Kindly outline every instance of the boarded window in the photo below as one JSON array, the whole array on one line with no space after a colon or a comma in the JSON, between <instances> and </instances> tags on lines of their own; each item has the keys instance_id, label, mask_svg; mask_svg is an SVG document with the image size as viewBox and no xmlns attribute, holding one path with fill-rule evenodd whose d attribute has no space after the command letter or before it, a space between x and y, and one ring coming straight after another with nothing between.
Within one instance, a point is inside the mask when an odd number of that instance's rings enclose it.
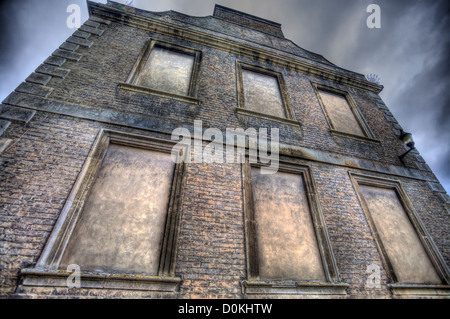
<instances>
[{"instance_id":1,"label":"boarded window","mask_svg":"<svg viewBox=\"0 0 450 319\"><path fill-rule=\"evenodd\" d=\"M242 71L245 105L245 108L249 110L282 118L287 118L279 85L278 78L275 76L268 75L244 69Z\"/></svg>"},{"instance_id":2,"label":"boarded window","mask_svg":"<svg viewBox=\"0 0 450 319\"><path fill-rule=\"evenodd\" d=\"M190 55L167 49L154 46L151 51L151 52L136 81L136 85L186 96L189 95L191 80L195 59L195 55Z\"/></svg>"},{"instance_id":3,"label":"boarded window","mask_svg":"<svg viewBox=\"0 0 450 319\"><path fill-rule=\"evenodd\" d=\"M391 189L365 185L360 185L359 187L368 209L375 228L386 254L395 274L398 283L405 283L440 284L441 280L438 275L407 214L395 190Z\"/></svg>"},{"instance_id":4,"label":"boarded window","mask_svg":"<svg viewBox=\"0 0 450 319\"><path fill-rule=\"evenodd\" d=\"M274 280L281 280L285 279L298 280L326 281L316 237L302 174L280 172L270 175L262 175L259 168L252 168L251 170L256 228L256 233L259 261L259 275L261 279Z\"/></svg>"},{"instance_id":5,"label":"boarded window","mask_svg":"<svg viewBox=\"0 0 450 319\"><path fill-rule=\"evenodd\" d=\"M366 136L360 124L355 116L349 103L346 97L342 95L323 90L319 90L320 96L329 119L334 130L351 134L362 136Z\"/></svg>"},{"instance_id":6,"label":"boarded window","mask_svg":"<svg viewBox=\"0 0 450 319\"><path fill-rule=\"evenodd\" d=\"M114 144L110 144L78 222L71 237L61 261L61 266L65 267L70 264L77 264L84 270L104 272L108 271L157 275L165 222L174 171L174 164L169 153L164 153Z\"/></svg>"}]
</instances>

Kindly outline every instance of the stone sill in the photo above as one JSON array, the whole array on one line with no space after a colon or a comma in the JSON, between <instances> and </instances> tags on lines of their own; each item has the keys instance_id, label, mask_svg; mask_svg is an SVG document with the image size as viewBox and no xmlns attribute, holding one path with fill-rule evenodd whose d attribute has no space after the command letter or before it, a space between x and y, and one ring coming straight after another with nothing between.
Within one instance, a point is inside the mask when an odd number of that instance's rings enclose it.
<instances>
[{"instance_id":1,"label":"stone sill","mask_svg":"<svg viewBox=\"0 0 450 319\"><path fill-rule=\"evenodd\" d=\"M381 141L376 139L365 136L362 136L344 132L335 130L334 129L330 129L330 133L333 135L343 137L355 139L369 142L377 144L381 144Z\"/></svg>"},{"instance_id":2,"label":"stone sill","mask_svg":"<svg viewBox=\"0 0 450 319\"><path fill-rule=\"evenodd\" d=\"M172 99L179 101L197 105L199 105L201 100L191 97L177 94L144 87L131 84L130 83L120 82L118 86L119 89L121 89L137 93L147 94L156 96L161 97Z\"/></svg>"},{"instance_id":3,"label":"stone sill","mask_svg":"<svg viewBox=\"0 0 450 319\"><path fill-rule=\"evenodd\" d=\"M282 118L275 116L258 112L253 111L246 109L238 107L237 109L236 107L236 112L243 115L250 116L258 118L277 122L283 124L299 127L300 127L300 123L297 121L285 118Z\"/></svg>"},{"instance_id":4,"label":"stone sill","mask_svg":"<svg viewBox=\"0 0 450 319\"><path fill-rule=\"evenodd\" d=\"M142 276L138 275L122 274L92 273L80 273L80 288L112 289L154 291L171 292L176 292L179 286L181 279L176 277ZM32 269L21 269L22 280L22 286L61 287L67 287L67 280L73 273L68 271L60 270Z\"/></svg>"},{"instance_id":5,"label":"stone sill","mask_svg":"<svg viewBox=\"0 0 450 319\"><path fill-rule=\"evenodd\" d=\"M388 286L391 290L394 296L413 297L443 297L450 298L450 286L446 285L431 285L409 284L389 284Z\"/></svg>"},{"instance_id":6,"label":"stone sill","mask_svg":"<svg viewBox=\"0 0 450 319\"><path fill-rule=\"evenodd\" d=\"M251 295L302 295L306 294L311 295L347 295L346 289L350 286L348 284L342 283L316 282L307 282L285 281L243 281L242 284L244 294Z\"/></svg>"}]
</instances>

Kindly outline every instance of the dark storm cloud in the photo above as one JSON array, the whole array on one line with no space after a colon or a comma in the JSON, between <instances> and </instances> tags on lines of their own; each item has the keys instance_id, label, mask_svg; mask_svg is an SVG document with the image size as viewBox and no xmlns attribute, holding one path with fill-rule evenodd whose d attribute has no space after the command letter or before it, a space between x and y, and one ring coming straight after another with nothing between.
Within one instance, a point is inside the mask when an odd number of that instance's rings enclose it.
<instances>
[{"instance_id":1,"label":"dark storm cloud","mask_svg":"<svg viewBox=\"0 0 450 319\"><path fill-rule=\"evenodd\" d=\"M135 7L153 11L173 10L195 16L211 16L216 3L281 23L286 37L305 49L318 53L339 66L362 74L375 73L381 78L381 82L385 87L381 96L405 130L412 132L417 142L417 147L446 189L450 189L450 155L449 64L448 60L449 44L449 0L279 0L134 0ZM2 1L2 28L0 68L2 81L0 99L4 98L22 81L58 46L73 32L65 26L67 4L78 3L85 10L85 0ZM369 15L366 11L367 6L374 3L381 7L381 29L367 29L366 20ZM127 0L117 0L123 4Z\"/></svg>"},{"instance_id":2,"label":"dark storm cloud","mask_svg":"<svg viewBox=\"0 0 450 319\"><path fill-rule=\"evenodd\" d=\"M11 11L11 9L15 5L11 2L2 1L4 2L0 2L0 26L1 30L0 39L0 44L2 49L0 52L0 62L3 67L6 57L4 56L10 52L4 49L11 45L14 45L14 41L15 37L13 36L14 30L14 26L12 22L11 16L4 13Z\"/></svg>"}]
</instances>

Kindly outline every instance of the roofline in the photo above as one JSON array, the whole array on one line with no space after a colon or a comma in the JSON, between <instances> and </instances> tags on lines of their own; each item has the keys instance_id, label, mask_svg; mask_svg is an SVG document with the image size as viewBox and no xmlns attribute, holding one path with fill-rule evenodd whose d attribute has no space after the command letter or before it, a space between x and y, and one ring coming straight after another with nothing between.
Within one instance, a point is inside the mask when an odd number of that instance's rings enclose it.
<instances>
[{"instance_id":1,"label":"roofline","mask_svg":"<svg viewBox=\"0 0 450 319\"><path fill-rule=\"evenodd\" d=\"M272 24L273 26L280 27L281 29L282 24L266 19L259 17L240 11L224 6L216 4L214 10L213 16L215 16L215 15L217 8L221 8L241 15L247 16L255 20L265 23Z\"/></svg>"},{"instance_id":2,"label":"roofline","mask_svg":"<svg viewBox=\"0 0 450 319\"><path fill-rule=\"evenodd\" d=\"M243 53L246 49L249 55L254 54L255 49L263 55L271 58L275 64L282 65L290 65L309 74L326 79L332 79L336 80L342 84L368 90L378 94L383 90L384 86L370 82L362 74L349 70L347 70L333 64L333 67L340 70L333 70L331 66L316 61L320 65L295 58L274 54L265 49L248 48L248 45L238 45L237 52ZM136 11L132 12L118 9L105 4L100 3L89 0L86 0L88 6L89 16L97 14L104 19L117 22L144 29L149 28L149 24L144 20L151 20L158 23L153 23L152 26L157 28L161 27L163 31L174 27L178 26L171 22L165 21L152 17L146 17L139 15ZM213 35L204 32L193 30L186 30L185 35L189 41L204 43L205 39L209 38ZM222 48L224 43L228 49L232 49L237 45L225 39L223 44L220 40L214 47ZM217 36L213 36L217 41L221 38ZM141 10L151 13L152 11ZM347 75L341 71L348 72ZM136 9L137 12L142 9ZM309 60L307 57L303 59Z\"/></svg>"}]
</instances>

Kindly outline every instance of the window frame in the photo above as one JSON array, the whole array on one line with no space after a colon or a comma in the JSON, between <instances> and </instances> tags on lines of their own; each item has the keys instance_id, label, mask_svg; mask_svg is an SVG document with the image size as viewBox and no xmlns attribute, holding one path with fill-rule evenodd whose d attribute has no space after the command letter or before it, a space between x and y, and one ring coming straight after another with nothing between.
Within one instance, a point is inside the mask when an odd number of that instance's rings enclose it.
<instances>
[{"instance_id":1,"label":"window frame","mask_svg":"<svg viewBox=\"0 0 450 319\"><path fill-rule=\"evenodd\" d=\"M66 286L66 279L69 274L63 269L59 269L59 264L76 225L81 216L101 165L110 144L115 144L171 154L176 143L166 140L108 130L101 129L66 202L42 253L35 267L31 269L22 269L23 285L54 286ZM163 234L158 271L157 275L115 274L97 273L89 272L81 274L82 287L91 288L98 288L99 281L106 281L101 288L176 291L181 279L175 276L176 253L180 219L183 190L186 168L185 160L178 159L174 165L174 172ZM177 157L187 157L186 147L181 147Z\"/></svg>"},{"instance_id":2,"label":"window frame","mask_svg":"<svg viewBox=\"0 0 450 319\"><path fill-rule=\"evenodd\" d=\"M119 88L131 91L164 97L168 97L177 100L194 104L199 104L199 101L197 97L198 89L198 82L202 52L194 49L154 39L149 39L146 43L125 82L119 82ZM187 95L183 95L150 87L140 86L136 84L139 77L149 58L152 51L155 47L195 57L194 58L194 62L189 84L189 87Z\"/></svg>"},{"instance_id":3,"label":"window frame","mask_svg":"<svg viewBox=\"0 0 450 319\"><path fill-rule=\"evenodd\" d=\"M331 133L337 135L359 139L362 139L379 143L379 141L375 139L374 135L363 116L356 104L351 95L348 91L342 90L335 87L330 86L314 82L311 82L322 110L324 114L329 127ZM337 130L334 125L331 117L323 100L321 96L320 91L324 91L333 94L338 95L345 98L348 104L352 114L362 131L364 135L359 135Z\"/></svg>"},{"instance_id":4,"label":"window frame","mask_svg":"<svg viewBox=\"0 0 450 319\"><path fill-rule=\"evenodd\" d=\"M390 287L394 294L400 295L405 294L411 295L430 294L435 295L440 288L447 290L450 289L450 272L443 258L408 197L400 181L388 179L350 172L349 175L358 199L376 243L377 248L389 281L388 287ZM365 199L359 187L361 185L394 190L405 213L438 275L444 284L440 285L426 284L405 284L397 283L397 279L393 268L380 237L374 221L372 217Z\"/></svg>"},{"instance_id":5,"label":"window frame","mask_svg":"<svg viewBox=\"0 0 450 319\"><path fill-rule=\"evenodd\" d=\"M282 74L278 72L258 66L253 65L237 60L236 63L237 91L238 106L236 109L237 113L260 118L267 119L285 124L297 126L301 125L296 119L290 100L290 97L288 93L287 87ZM243 70L245 70L276 78L277 80L281 98L286 117L280 117L261 112L250 110L246 108L243 76Z\"/></svg>"},{"instance_id":6,"label":"window frame","mask_svg":"<svg viewBox=\"0 0 450 319\"><path fill-rule=\"evenodd\" d=\"M301 278L295 278L284 280L267 280L260 277L259 272L258 240L257 238L253 188L252 184L251 167L257 167L261 168L264 164L254 163L250 164L247 157L245 163L241 164L241 168L244 210L244 220L246 252L247 280L243 281L244 293L250 295L258 295L263 296L269 294L279 295L284 294L317 294L346 295L346 290L349 285L345 283L341 282L340 276L332 248L323 214L321 209L311 168L305 165L296 164L280 161L279 166L279 171L294 174L302 175L303 180L315 236L326 280L325 282L311 281L302 280Z\"/></svg>"}]
</instances>

